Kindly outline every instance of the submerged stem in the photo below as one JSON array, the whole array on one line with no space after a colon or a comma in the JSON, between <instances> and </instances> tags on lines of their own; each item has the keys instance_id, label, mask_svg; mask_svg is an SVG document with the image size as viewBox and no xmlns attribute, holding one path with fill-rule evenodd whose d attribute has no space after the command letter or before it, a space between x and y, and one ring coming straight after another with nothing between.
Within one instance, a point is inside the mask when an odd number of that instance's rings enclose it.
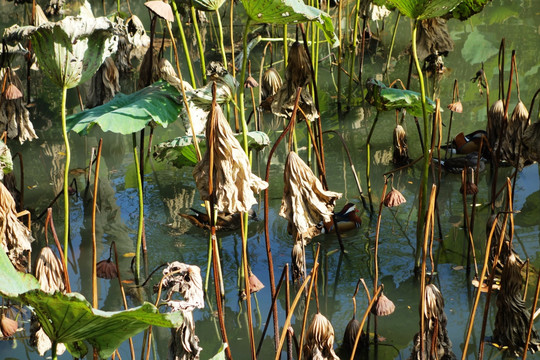
<instances>
[{"instance_id":1,"label":"submerged stem","mask_svg":"<svg viewBox=\"0 0 540 360\"><path fill-rule=\"evenodd\" d=\"M69 170L71 155L70 148L67 131L66 122L66 106L67 88L65 85L62 89L61 111L62 131L65 145L66 161L64 171L64 184L63 186L64 200L64 266L67 270L67 265L69 230L69 197L68 184Z\"/></svg>"}]
</instances>

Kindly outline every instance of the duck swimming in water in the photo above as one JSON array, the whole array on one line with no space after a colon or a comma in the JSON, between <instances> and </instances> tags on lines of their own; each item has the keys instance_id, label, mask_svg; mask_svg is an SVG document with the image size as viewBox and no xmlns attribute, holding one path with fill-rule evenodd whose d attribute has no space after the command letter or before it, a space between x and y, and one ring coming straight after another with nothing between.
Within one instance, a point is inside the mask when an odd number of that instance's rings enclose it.
<instances>
[{"instance_id":1,"label":"duck swimming in water","mask_svg":"<svg viewBox=\"0 0 540 360\"><path fill-rule=\"evenodd\" d=\"M334 214L334 219L337 224L339 232L343 232L351 230L357 228L361 226L362 220L358 215L359 211L354 203L347 203L342 210ZM325 223L320 226L322 226L321 233L330 233L335 232L335 225L334 220L331 219L330 221Z\"/></svg>"}]
</instances>

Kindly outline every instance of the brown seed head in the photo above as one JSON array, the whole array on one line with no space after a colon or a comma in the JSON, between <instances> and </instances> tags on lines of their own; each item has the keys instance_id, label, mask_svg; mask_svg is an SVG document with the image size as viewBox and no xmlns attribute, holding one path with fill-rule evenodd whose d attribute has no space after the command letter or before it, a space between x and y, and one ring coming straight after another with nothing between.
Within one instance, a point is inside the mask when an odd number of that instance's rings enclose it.
<instances>
[{"instance_id":1,"label":"brown seed head","mask_svg":"<svg viewBox=\"0 0 540 360\"><path fill-rule=\"evenodd\" d=\"M372 307L371 312L377 316L385 316L389 315L393 313L395 309L395 306L393 302L384 295L384 293L381 293L375 305Z\"/></svg>"},{"instance_id":2,"label":"brown seed head","mask_svg":"<svg viewBox=\"0 0 540 360\"><path fill-rule=\"evenodd\" d=\"M452 103L447 106L448 109L454 112L461 113L462 113L463 109L462 103L459 99L457 102Z\"/></svg>"},{"instance_id":3,"label":"brown seed head","mask_svg":"<svg viewBox=\"0 0 540 360\"><path fill-rule=\"evenodd\" d=\"M107 279L113 279L118 277L118 275L115 263L110 260L111 259L107 259L101 261L96 264L96 273L97 277Z\"/></svg>"},{"instance_id":4,"label":"brown seed head","mask_svg":"<svg viewBox=\"0 0 540 360\"><path fill-rule=\"evenodd\" d=\"M247 76L249 77L245 80L244 85L245 88L255 88L259 86L258 82L251 76Z\"/></svg>"},{"instance_id":5,"label":"brown seed head","mask_svg":"<svg viewBox=\"0 0 540 360\"><path fill-rule=\"evenodd\" d=\"M0 328L1 332L4 337L11 337L16 332L18 328L18 324L17 321L11 319L2 314L0 322Z\"/></svg>"},{"instance_id":6,"label":"brown seed head","mask_svg":"<svg viewBox=\"0 0 540 360\"><path fill-rule=\"evenodd\" d=\"M392 188L392 192L391 190L388 194L387 193L383 201L384 205L388 207L393 207L401 205L401 204L406 202L405 198L399 191L394 188Z\"/></svg>"},{"instance_id":7,"label":"brown seed head","mask_svg":"<svg viewBox=\"0 0 540 360\"><path fill-rule=\"evenodd\" d=\"M9 84L6 88L3 94L4 98L7 100L15 100L23 97L23 95L21 91L13 84Z\"/></svg>"}]
</instances>

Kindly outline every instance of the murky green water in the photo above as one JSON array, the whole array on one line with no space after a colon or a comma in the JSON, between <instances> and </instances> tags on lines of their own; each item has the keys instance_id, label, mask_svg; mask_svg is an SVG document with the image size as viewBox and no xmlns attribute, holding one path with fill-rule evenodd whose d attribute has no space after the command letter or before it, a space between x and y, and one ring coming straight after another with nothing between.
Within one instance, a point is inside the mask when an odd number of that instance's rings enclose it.
<instances>
[{"instance_id":1,"label":"murky green water","mask_svg":"<svg viewBox=\"0 0 540 360\"><path fill-rule=\"evenodd\" d=\"M454 79L458 78L464 113L454 115L452 134L486 128L485 96L479 95L477 85L470 81L483 63L491 88L491 100L497 97L497 51L501 37L506 37L508 69L511 49L516 49L522 100L528 105L539 84L540 2L495 0L483 12L464 22L450 20L449 29L456 47L445 60L448 70L439 81L441 104L450 104ZM421 166L417 165L395 174L394 185L408 200L396 210L383 209L379 252L380 280L385 286L385 293L396 305L395 314L378 320L378 333L385 339L371 358L396 359L409 357L413 336L418 330L419 282L413 274L417 196ZM190 168L177 169L149 158L145 164L145 226L148 248L148 269L175 260L200 266L205 277L208 234L179 216L191 207L202 208ZM108 258L110 242L115 241L121 254L134 251L138 216L135 170L132 162L131 137L104 133L95 128L88 137L70 134L73 152L72 168L83 168L88 165L90 150L102 136L104 142L99 187L98 240L98 259ZM433 248L438 274L434 281L444 295L449 333L456 356L461 356L474 290L465 271L467 247L463 229L463 209L459 175L443 174L438 201L443 239ZM340 248L335 235L320 235L307 249L308 270L312 267L315 244L321 244L321 273L319 279L320 310L333 324L337 344L341 343L344 330L354 311L351 298L359 277L372 284L373 245L376 221L364 212L362 228L343 234L346 255L332 251ZM60 189L64 160L59 117L60 91L46 78L33 73L34 105L30 114L40 139L23 146L10 142L13 153L21 150L24 160L24 205L38 216ZM339 131L344 135L365 191L365 140L375 115L373 108L360 106L358 86L353 94L351 111L338 120L335 102L335 87L326 62L322 62L319 86L323 110L323 128ZM220 233L226 294L226 322L233 358L249 359L246 305L238 301L238 269L240 265L241 241L239 233ZM524 210L515 217L515 248L522 259L529 259L539 269L540 177L536 163L519 173L515 191L514 209ZM90 264L91 254L90 201L84 199L84 175L73 175L79 186L80 197L72 197L70 268L73 289L91 298ZM278 216L283 186L282 174L286 146L281 146L272 161L270 183L270 235L276 278L290 259L292 240L286 229L286 221ZM267 286L256 295L253 315L256 340L260 338L271 302L263 222L250 222L248 256L253 273ZM362 208L345 153L336 136L325 136L325 150L329 188L344 193L336 208L352 201ZM382 191L383 174L394 168L391 162L394 113L382 113L372 141L372 182L375 205ZM211 357L220 346L214 294L210 290L204 309L195 311L196 326L204 359ZM393 14L380 29L380 42L371 39L365 61L364 79L382 73L394 20ZM482 260L489 198L489 170L480 175L476 225L474 231L477 258ZM408 67L409 21L402 18L394 52L398 60L390 77L406 80ZM35 359L40 357L26 342L27 328L16 341L0 341L0 358ZM101 309L116 310L123 306L116 281L99 280L99 301ZM0 5L2 25L11 25L26 8L2 1ZM169 330L155 329L154 356L166 359ZM409 116L406 120L411 157L416 159L421 151L413 119ZM166 129L156 128L153 144L184 134L179 121ZM469 349L469 359L477 358L481 318L478 314ZM127 289L129 306L137 306L141 299L150 299L150 289L139 292ZM275 141L282 124L265 115L264 129ZM263 177L269 149L255 155L253 168ZM259 358L269 359L274 357L270 328ZM39 219L35 221L36 250L45 243ZM54 206L55 225L62 234L61 201ZM496 308L493 302L485 333L491 336ZM76 93L71 90L68 105L70 112L78 111ZM129 257L121 260L124 279L131 278ZM281 295L278 301L280 324L285 320L285 299ZM363 312L368 301L361 290L357 298L359 314ZM497 349L487 346L486 358L500 358ZM300 155L305 156L305 134L299 133ZM254 73L262 51L260 44L254 54ZM146 19L142 4L131 4L134 10ZM292 323L296 333L300 333L301 319L299 315ZM129 358L129 347L125 344L119 349L123 358ZM142 338L141 334L135 338L136 354L140 353ZM512 172L503 168L499 177L499 184ZM134 79L123 79L122 83L127 89ZM529 304L534 291L531 284L527 297ZM447 125L450 111L444 111L443 120ZM518 101L513 90L510 108ZM239 41L241 32L238 26L235 36ZM370 29L376 34L377 27L373 22ZM255 210L263 218L260 204ZM212 52L209 37L206 51ZM152 283L159 282L159 276L153 276ZM417 87L417 79L412 79L413 88Z\"/></svg>"}]
</instances>

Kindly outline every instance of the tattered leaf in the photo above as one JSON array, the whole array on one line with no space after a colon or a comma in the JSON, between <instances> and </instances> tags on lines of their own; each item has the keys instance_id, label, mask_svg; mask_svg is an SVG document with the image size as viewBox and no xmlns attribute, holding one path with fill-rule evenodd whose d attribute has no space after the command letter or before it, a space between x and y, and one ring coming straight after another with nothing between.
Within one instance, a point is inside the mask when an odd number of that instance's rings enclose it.
<instances>
[{"instance_id":1,"label":"tattered leaf","mask_svg":"<svg viewBox=\"0 0 540 360\"><path fill-rule=\"evenodd\" d=\"M242 2L247 13L251 19L258 23L283 24L291 24L300 22L313 21L322 29L326 37L333 47L339 46L339 41L335 33L331 17L325 12L311 6L305 5L301 0L243 0Z\"/></svg>"},{"instance_id":2,"label":"tattered leaf","mask_svg":"<svg viewBox=\"0 0 540 360\"><path fill-rule=\"evenodd\" d=\"M109 131L122 134L131 134L142 129L152 121L159 125L165 127L176 120L181 110L180 99L180 94L175 87L163 81L159 81L149 86L129 95L119 93L109 102L103 105L72 115L67 118L67 130L72 130L82 135L86 135L93 126L97 124L101 127L103 131Z\"/></svg>"},{"instance_id":3,"label":"tattered leaf","mask_svg":"<svg viewBox=\"0 0 540 360\"><path fill-rule=\"evenodd\" d=\"M374 79L369 79L367 82L368 91L366 96L366 100L379 111L385 111L395 109L404 109L413 116L422 116L422 107L420 94L414 91L391 88L388 87L383 83ZM435 104L431 99L427 98L426 99L427 112L430 113L434 112L435 108Z\"/></svg>"},{"instance_id":4,"label":"tattered leaf","mask_svg":"<svg viewBox=\"0 0 540 360\"><path fill-rule=\"evenodd\" d=\"M178 313L160 313L155 306L147 302L139 307L123 311L109 312L93 309L83 296L77 293L63 294L59 292L52 294L47 293L39 289L39 283L32 275L20 273L15 270L4 252L0 250L0 294L4 296L32 307L45 332L50 339L59 343L65 343L73 356L78 357L84 356L86 347L80 342L84 341L89 343L97 349L100 357L105 358L110 357L116 348L124 341L149 327L151 325L165 327L179 327L182 323L182 315Z\"/></svg>"}]
</instances>

